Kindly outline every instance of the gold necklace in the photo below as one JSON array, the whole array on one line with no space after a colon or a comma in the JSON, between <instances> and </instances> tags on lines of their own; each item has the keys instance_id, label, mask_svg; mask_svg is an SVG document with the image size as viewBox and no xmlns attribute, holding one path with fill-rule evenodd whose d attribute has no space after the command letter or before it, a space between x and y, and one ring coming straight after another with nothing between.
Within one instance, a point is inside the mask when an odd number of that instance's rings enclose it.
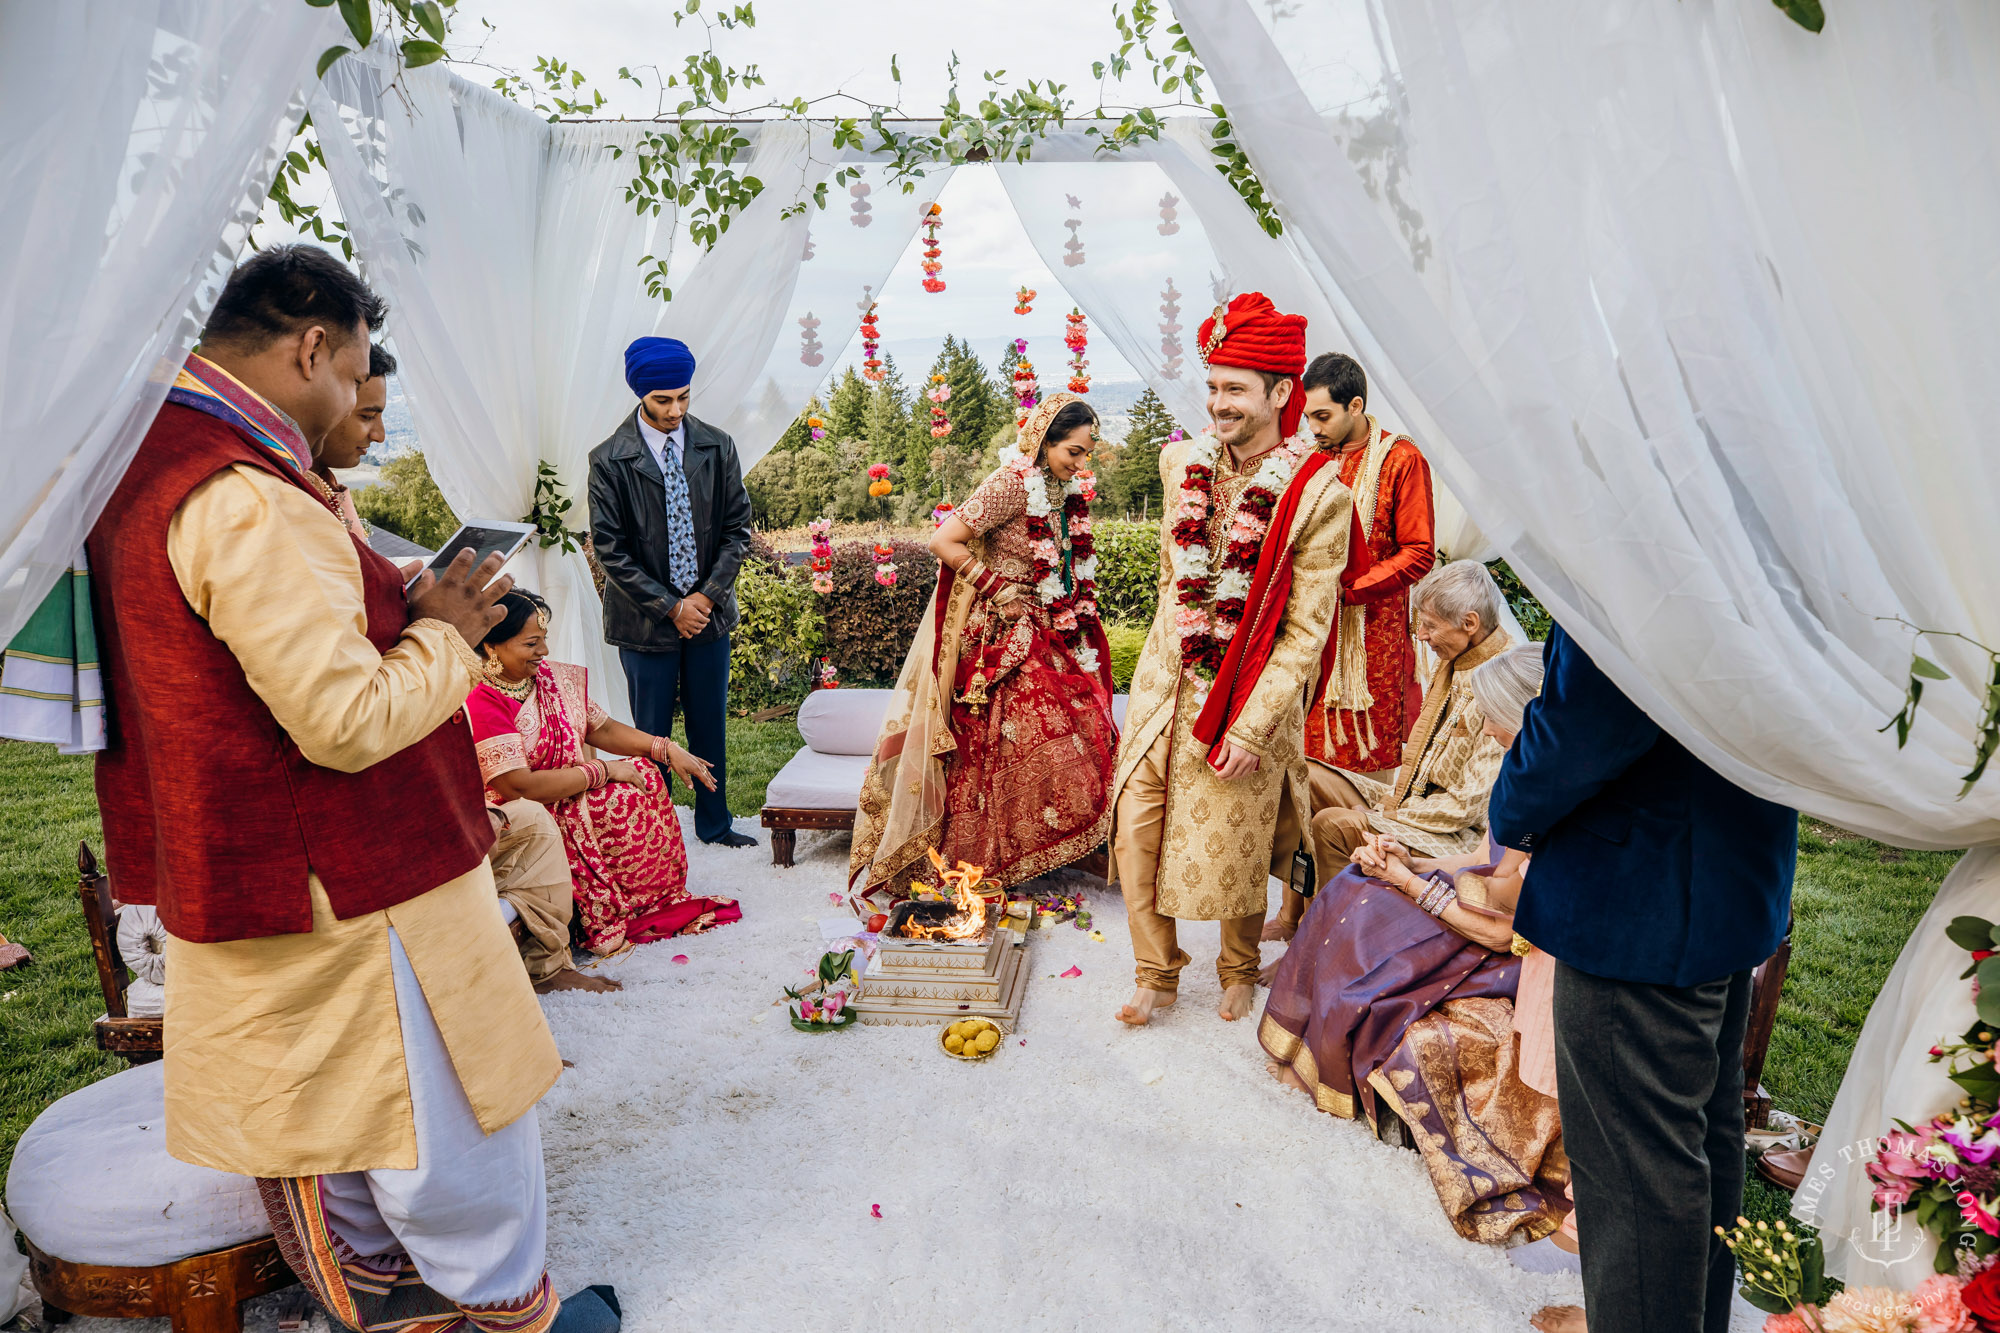
<instances>
[{"instance_id":1,"label":"gold necklace","mask_svg":"<svg viewBox=\"0 0 2000 1333\"><path fill-rule=\"evenodd\" d=\"M516 700L525 702L533 693L535 681L532 676L517 682L508 679L497 670L488 674L488 683L505 695Z\"/></svg>"}]
</instances>

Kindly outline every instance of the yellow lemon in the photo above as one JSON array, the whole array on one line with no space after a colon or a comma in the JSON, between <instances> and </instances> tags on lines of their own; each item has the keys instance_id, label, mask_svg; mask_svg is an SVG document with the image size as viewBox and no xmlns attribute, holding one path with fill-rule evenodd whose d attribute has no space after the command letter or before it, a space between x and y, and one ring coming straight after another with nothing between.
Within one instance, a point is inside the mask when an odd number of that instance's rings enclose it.
<instances>
[{"instance_id":1,"label":"yellow lemon","mask_svg":"<svg viewBox=\"0 0 2000 1333\"><path fill-rule=\"evenodd\" d=\"M999 1041L999 1034L995 1031L989 1029L978 1036L975 1041L976 1049L982 1053L990 1052L996 1048Z\"/></svg>"},{"instance_id":2,"label":"yellow lemon","mask_svg":"<svg viewBox=\"0 0 2000 1333\"><path fill-rule=\"evenodd\" d=\"M945 1047L949 1053L960 1054L964 1047L964 1041L958 1034L948 1035L945 1041Z\"/></svg>"}]
</instances>

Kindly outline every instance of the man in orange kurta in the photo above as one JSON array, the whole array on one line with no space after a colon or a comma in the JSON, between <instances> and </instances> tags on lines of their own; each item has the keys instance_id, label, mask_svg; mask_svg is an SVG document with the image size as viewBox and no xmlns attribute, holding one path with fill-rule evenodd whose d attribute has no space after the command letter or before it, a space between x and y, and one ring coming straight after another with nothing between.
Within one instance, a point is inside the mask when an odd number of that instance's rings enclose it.
<instances>
[{"instance_id":1,"label":"man in orange kurta","mask_svg":"<svg viewBox=\"0 0 2000 1333\"><path fill-rule=\"evenodd\" d=\"M1339 449L1340 480L1354 492L1354 525L1367 542L1351 541L1338 630L1329 645L1323 694L1307 712L1305 740L1316 810L1336 800L1321 795L1333 768L1377 777L1395 768L1423 700L1410 627L1409 591L1435 564L1433 499L1428 464L1411 439L1384 429L1366 411L1367 382L1360 364L1344 354L1328 353L1315 358L1304 375L1305 419L1321 447ZM1304 910L1304 898L1288 888L1281 913L1266 926L1264 939L1289 941Z\"/></svg>"}]
</instances>

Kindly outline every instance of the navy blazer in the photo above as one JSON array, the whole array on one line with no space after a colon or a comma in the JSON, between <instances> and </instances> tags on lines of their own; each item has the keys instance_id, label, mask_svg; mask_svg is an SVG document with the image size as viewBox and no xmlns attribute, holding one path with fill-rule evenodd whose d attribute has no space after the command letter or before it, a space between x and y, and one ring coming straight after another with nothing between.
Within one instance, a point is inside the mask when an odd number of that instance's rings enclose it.
<instances>
[{"instance_id":1,"label":"navy blazer","mask_svg":"<svg viewBox=\"0 0 2000 1333\"><path fill-rule=\"evenodd\" d=\"M1545 681L1504 761L1489 800L1490 828L1499 843L1532 853L1514 924L1521 935L1566 964L1599 977L1674 986L1700 985L1754 967L1775 952L1788 926L1797 847L1797 812L1749 794L1703 764L1634 705L1557 625L1545 646Z\"/></svg>"}]
</instances>

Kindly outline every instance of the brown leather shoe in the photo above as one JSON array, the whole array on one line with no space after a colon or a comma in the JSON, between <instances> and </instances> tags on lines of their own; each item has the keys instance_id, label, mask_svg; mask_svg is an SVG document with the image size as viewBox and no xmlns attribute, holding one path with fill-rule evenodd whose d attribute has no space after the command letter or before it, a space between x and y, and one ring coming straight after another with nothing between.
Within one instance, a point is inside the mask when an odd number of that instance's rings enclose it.
<instances>
[{"instance_id":1,"label":"brown leather shoe","mask_svg":"<svg viewBox=\"0 0 2000 1333\"><path fill-rule=\"evenodd\" d=\"M1756 1171L1760 1177L1789 1193L1797 1190L1812 1159L1813 1149L1768 1150L1756 1159Z\"/></svg>"}]
</instances>

